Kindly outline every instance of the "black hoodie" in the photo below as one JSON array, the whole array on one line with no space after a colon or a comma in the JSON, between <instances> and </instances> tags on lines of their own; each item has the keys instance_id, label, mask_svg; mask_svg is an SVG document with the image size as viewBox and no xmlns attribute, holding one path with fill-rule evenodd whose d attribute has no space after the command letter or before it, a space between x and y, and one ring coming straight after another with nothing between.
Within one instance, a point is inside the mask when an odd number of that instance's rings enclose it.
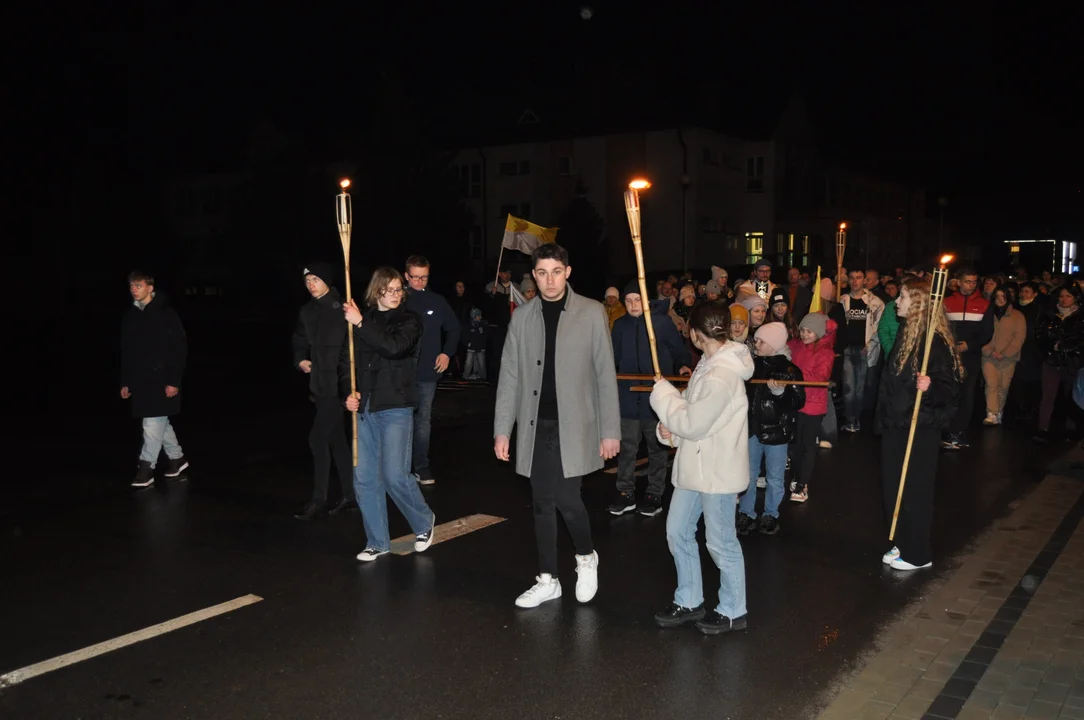
<instances>
[{"instance_id":1,"label":"black hoodie","mask_svg":"<svg viewBox=\"0 0 1084 720\"><path fill-rule=\"evenodd\" d=\"M346 339L347 326L340 296L337 290L333 287L320 298L313 298L301 308L292 341L294 367L298 368L302 360L311 360L312 368L309 378L309 388L315 397L339 397L337 364Z\"/></svg>"}]
</instances>

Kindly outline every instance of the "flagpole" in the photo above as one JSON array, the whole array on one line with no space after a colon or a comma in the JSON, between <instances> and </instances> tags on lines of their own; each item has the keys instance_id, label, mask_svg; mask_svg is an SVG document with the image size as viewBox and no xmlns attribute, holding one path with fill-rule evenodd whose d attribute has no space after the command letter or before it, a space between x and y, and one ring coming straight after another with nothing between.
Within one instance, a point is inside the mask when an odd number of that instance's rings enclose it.
<instances>
[{"instance_id":1,"label":"flagpole","mask_svg":"<svg viewBox=\"0 0 1084 720\"><path fill-rule=\"evenodd\" d=\"M504 247L502 240L502 243L498 259L496 275L494 281L494 292L496 292L498 285L500 270L501 263L503 258L503 253Z\"/></svg>"}]
</instances>

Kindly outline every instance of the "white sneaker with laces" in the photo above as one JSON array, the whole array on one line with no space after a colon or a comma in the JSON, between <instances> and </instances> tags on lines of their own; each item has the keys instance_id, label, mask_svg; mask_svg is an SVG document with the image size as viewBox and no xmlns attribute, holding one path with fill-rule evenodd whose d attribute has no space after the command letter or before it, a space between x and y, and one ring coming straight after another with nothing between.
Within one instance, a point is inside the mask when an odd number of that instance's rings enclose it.
<instances>
[{"instance_id":1,"label":"white sneaker with laces","mask_svg":"<svg viewBox=\"0 0 1084 720\"><path fill-rule=\"evenodd\" d=\"M560 598L562 594L561 586L559 580L547 573L543 573L536 577L536 584L518 597L515 602L516 606L523 608L534 608L545 602Z\"/></svg>"},{"instance_id":2,"label":"white sneaker with laces","mask_svg":"<svg viewBox=\"0 0 1084 720\"><path fill-rule=\"evenodd\" d=\"M367 547L357 556L357 560L364 562L371 562L383 555L388 554L389 550L383 550Z\"/></svg>"},{"instance_id":3,"label":"white sneaker with laces","mask_svg":"<svg viewBox=\"0 0 1084 720\"><path fill-rule=\"evenodd\" d=\"M882 560L883 564L889 565L896 559L900 556L900 552L897 546L893 546L890 550L883 555Z\"/></svg>"},{"instance_id":4,"label":"white sneaker with laces","mask_svg":"<svg viewBox=\"0 0 1084 720\"><path fill-rule=\"evenodd\" d=\"M914 565L904 560L900 556L891 561L890 565L891 569L909 571L920 569L932 568L932 562L929 562L923 565L919 566Z\"/></svg>"},{"instance_id":5,"label":"white sneaker with laces","mask_svg":"<svg viewBox=\"0 0 1084 720\"><path fill-rule=\"evenodd\" d=\"M596 595L598 588L598 576L597 571L599 560L597 551L593 551L591 555L584 556L576 555L576 571L578 576L576 586L576 597L579 602L584 603L588 602Z\"/></svg>"}]
</instances>

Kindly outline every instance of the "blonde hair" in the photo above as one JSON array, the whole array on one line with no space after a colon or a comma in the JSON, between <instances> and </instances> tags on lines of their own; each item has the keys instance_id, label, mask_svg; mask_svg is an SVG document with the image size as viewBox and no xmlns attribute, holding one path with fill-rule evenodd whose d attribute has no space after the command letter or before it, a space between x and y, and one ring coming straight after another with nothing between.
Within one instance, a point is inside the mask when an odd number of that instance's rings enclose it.
<instances>
[{"instance_id":1,"label":"blonde hair","mask_svg":"<svg viewBox=\"0 0 1084 720\"><path fill-rule=\"evenodd\" d=\"M375 270L370 280L364 296L364 303L366 308L376 307L378 298L383 295L392 281L399 280L401 287L405 288L405 284L402 274L397 270L389 266L383 266Z\"/></svg>"},{"instance_id":2,"label":"blonde hair","mask_svg":"<svg viewBox=\"0 0 1084 720\"><path fill-rule=\"evenodd\" d=\"M909 278L900 286L900 295L907 293L911 302L901 336L897 341L900 346L896 361L896 371L901 373L909 359L915 373L919 371L920 344L925 342L928 321L930 314L930 295L931 285L928 279L921 278ZM953 371L961 380L964 376L964 370L956 343L948 324L943 305L939 304L933 311L933 321L936 334L944 341L952 356Z\"/></svg>"}]
</instances>

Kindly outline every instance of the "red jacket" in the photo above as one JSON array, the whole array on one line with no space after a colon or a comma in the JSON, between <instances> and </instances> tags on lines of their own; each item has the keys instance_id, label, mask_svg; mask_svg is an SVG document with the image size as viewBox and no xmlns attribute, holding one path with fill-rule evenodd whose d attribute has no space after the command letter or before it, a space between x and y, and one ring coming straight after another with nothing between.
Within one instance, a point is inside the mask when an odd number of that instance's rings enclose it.
<instances>
[{"instance_id":1,"label":"red jacket","mask_svg":"<svg viewBox=\"0 0 1084 720\"><path fill-rule=\"evenodd\" d=\"M828 332L824 337L809 345L805 345L800 339L790 340L788 344L792 354L792 361L802 372L804 381L828 382L831 378L835 358L834 343L837 323L828 319L827 326ZM799 412L810 416L826 415L830 392L828 388L806 387L806 402Z\"/></svg>"}]
</instances>

